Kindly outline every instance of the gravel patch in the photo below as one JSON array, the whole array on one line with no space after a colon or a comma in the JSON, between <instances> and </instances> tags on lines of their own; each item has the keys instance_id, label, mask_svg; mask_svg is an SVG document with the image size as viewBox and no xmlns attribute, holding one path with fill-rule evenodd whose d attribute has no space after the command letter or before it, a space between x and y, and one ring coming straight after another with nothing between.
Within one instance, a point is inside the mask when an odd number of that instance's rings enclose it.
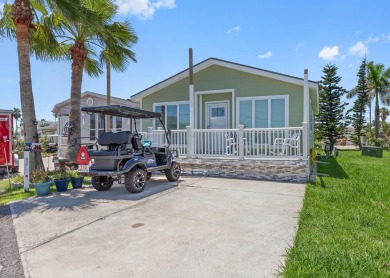
<instances>
[{"instance_id":1,"label":"gravel patch","mask_svg":"<svg viewBox=\"0 0 390 278\"><path fill-rule=\"evenodd\" d=\"M9 206L0 206L0 264L0 278L24 277L24 273L18 248L17 240L14 228L12 217Z\"/></svg>"}]
</instances>

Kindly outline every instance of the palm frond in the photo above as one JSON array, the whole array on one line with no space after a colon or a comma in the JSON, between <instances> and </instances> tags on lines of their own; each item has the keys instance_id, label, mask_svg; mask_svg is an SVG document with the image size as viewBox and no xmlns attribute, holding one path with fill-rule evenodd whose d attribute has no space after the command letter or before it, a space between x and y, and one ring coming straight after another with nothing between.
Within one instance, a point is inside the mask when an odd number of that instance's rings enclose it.
<instances>
[{"instance_id":1,"label":"palm frond","mask_svg":"<svg viewBox=\"0 0 390 278\"><path fill-rule=\"evenodd\" d=\"M84 65L84 69L87 74L92 77L96 77L100 76L103 72L101 68L99 66L99 62L96 60L92 59L89 57L86 58Z\"/></svg>"},{"instance_id":2,"label":"palm frond","mask_svg":"<svg viewBox=\"0 0 390 278\"><path fill-rule=\"evenodd\" d=\"M1 15L0 22L0 37L7 37L10 39L15 39L16 37L16 29L14 23L12 19L12 13L11 8L12 8L10 4L4 4L3 9L3 10L0 15Z\"/></svg>"}]
</instances>

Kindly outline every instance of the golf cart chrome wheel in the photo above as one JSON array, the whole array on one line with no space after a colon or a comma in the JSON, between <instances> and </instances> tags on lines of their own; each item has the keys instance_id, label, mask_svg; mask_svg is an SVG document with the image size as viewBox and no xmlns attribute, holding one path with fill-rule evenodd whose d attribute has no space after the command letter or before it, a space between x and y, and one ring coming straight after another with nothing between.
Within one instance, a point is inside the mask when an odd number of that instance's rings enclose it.
<instances>
[{"instance_id":1,"label":"golf cart chrome wheel","mask_svg":"<svg viewBox=\"0 0 390 278\"><path fill-rule=\"evenodd\" d=\"M110 189L113 184L113 180L111 177L103 176L93 176L91 181L92 185L96 190L101 191L106 191Z\"/></svg>"},{"instance_id":2,"label":"golf cart chrome wheel","mask_svg":"<svg viewBox=\"0 0 390 278\"><path fill-rule=\"evenodd\" d=\"M177 181L180 177L181 173L181 169L180 164L179 164L176 162L172 162L171 167L171 168L166 170L165 173L167 180L172 182Z\"/></svg>"},{"instance_id":3,"label":"golf cart chrome wheel","mask_svg":"<svg viewBox=\"0 0 390 278\"><path fill-rule=\"evenodd\" d=\"M139 193L143 191L145 187L146 183L147 176L146 173L143 169L139 168L136 168L125 174L125 186L128 191L132 193Z\"/></svg>"}]
</instances>

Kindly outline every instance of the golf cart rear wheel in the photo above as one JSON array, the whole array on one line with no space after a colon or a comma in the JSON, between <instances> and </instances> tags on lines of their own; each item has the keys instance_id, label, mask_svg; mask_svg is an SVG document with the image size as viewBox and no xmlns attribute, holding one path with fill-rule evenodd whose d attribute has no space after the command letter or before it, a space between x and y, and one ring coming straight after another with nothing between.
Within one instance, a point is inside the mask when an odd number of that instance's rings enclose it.
<instances>
[{"instance_id":1,"label":"golf cart rear wheel","mask_svg":"<svg viewBox=\"0 0 390 278\"><path fill-rule=\"evenodd\" d=\"M131 193L139 193L143 191L144 190L147 178L147 174L146 173L143 169L139 168L136 168L125 174L125 186L127 190Z\"/></svg>"},{"instance_id":2,"label":"golf cart rear wheel","mask_svg":"<svg viewBox=\"0 0 390 278\"><path fill-rule=\"evenodd\" d=\"M177 181L180 177L181 173L181 169L180 164L179 164L176 162L172 162L171 167L170 169L165 170L165 173L167 180L172 182Z\"/></svg>"},{"instance_id":3,"label":"golf cart rear wheel","mask_svg":"<svg viewBox=\"0 0 390 278\"><path fill-rule=\"evenodd\" d=\"M146 178L148 181L152 176L152 172L148 172Z\"/></svg>"},{"instance_id":4,"label":"golf cart rear wheel","mask_svg":"<svg viewBox=\"0 0 390 278\"><path fill-rule=\"evenodd\" d=\"M113 184L113 179L109 177L105 176L93 176L91 181L92 185L96 190L101 191L106 191L110 189Z\"/></svg>"}]
</instances>

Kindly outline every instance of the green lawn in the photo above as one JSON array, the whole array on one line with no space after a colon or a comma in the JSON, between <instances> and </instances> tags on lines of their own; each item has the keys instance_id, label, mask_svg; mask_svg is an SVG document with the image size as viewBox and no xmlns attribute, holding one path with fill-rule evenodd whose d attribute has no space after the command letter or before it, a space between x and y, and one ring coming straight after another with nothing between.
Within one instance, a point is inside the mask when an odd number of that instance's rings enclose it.
<instances>
[{"instance_id":1,"label":"green lawn","mask_svg":"<svg viewBox=\"0 0 390 278\"><path fill-rule=\"evenodd\" d=\"M10 188L8 178L0 181L0 206L6 205L10 203L11 202L23 199L34 196L36 196L36 192L34 188L30 188L28 192L24 192L24 188ZM18 176L11 178L11 183L23 183L23 177L21 176ZM85 177L84 180L83 184L90 184L91 177ZM53 184L50 189L51 192L56 192L56 188ZM71 185L69 184L68 188L70 189Z\"/></svg>"},{"instance_id":2,"label":"green lawn","mask_svg":"<svg viewBox=\"0 0 390 278\"><path fill-rule=\"evenodd\" d=\"M282 277L390 277L390 152L384 151L384 158L363 157L359 151L340 151L338 158L322 159L318 166L318 172L330 175L317 177L316 183L308 184L303 207L300 215L298 232L292 248L288 253L286 263L282 273Z\"/></svg>"}]
</instances>

